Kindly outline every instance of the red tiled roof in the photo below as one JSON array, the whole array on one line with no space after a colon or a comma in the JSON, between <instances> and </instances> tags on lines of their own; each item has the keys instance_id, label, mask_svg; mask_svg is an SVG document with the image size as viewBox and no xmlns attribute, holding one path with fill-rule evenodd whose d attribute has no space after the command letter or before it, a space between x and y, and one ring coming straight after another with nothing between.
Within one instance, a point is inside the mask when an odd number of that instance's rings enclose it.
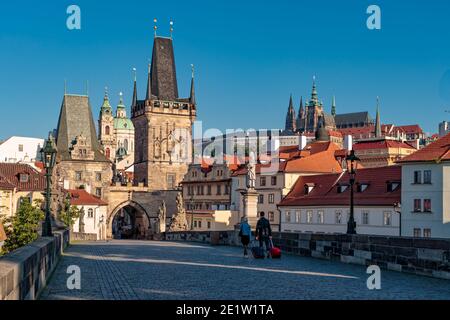
<instances>
[{"instance_id":1,"label":"red tiled roof","mask_svg":"<svg viewBox=\"0 0 450 320\"><path fill-rule=\"evenodd\" d=\"M297 181L288 195L280 202L279 206L349 206L350 189L348 187L343 193L338 193L338 185L349 185L349 176L347 172L339 174L329 174L305 176L301 176ZM387 188L387 182L390 181L400 183L401 177L401 166L389 166L387 167L359 169L356 176L356 183L363 182L369 186L362 192L357 192L355 185L354 197L355 205L378 206L392 206L395 202L400 202L401 196L401 188L400 186L390 193ZM305 185L315 185L310 193L305 196Z\"/></svg>"},{"instance_id":2,"label":"red tiled roof","mask_svg":"<svg viewBox=\"0 0 450 320\"><path fill-rule=\"evenodd\" d=\"M398 161L399 163L416 162L420 162L433 161L437 162L450 160L450 133L445 136L431 143L427 146L421 149L410 155L409 155Z\"/></svg>"},{"instance_id":3,"label":"red tiled roof","mask_svg":"<svg viewBox=\"0 0 450 320\"><path fill-rule=\"evenodd\" d=\"M99 198L90 194L87 191L79 189L76 190L68 190L69 193L71 197L71 202L70 200L71 205L76 205L74 206L83 205L92 205L105 206L109 204Z\"/></svg>"},{"instance_id":4,"label":"red tiled roof","mask_svg":"<svg viewBox=\"0 0 450 320\"><path fill-rule=\"evenodd\" d=\"M0 190L14 190L15 186L8 181L4 176L0 175Z\"/></svg>"},{"instance_id":5,"label":"red tiled roof","mask_svg":"<svg viewBox=\"0 0 450 320\"><path fill-rule=\"evenodd\" d=\"M45 175L37 171L37 170L26 164L4 163L0 163L0 174L11 184L16 187L18 191L44 191L46 186L46 182ZM20 174L25 174L29 176L27 182L20 182Z\"/></svg>"},{"instance_id":6,"label":"red tiled roof","mask_svg":"<svg viewBox=\"0 0 450 320\"><path fill-rule=\"evenodd\" d=\"M381 139L383 140L365 141L358 142L353 145L353 149L356 151L360 150L377 149L398 148L411 149L415 149L415 148L407 143L395 140L393 140Z\"/></svg>"},{"instance_id":7,"label":"red tiled roof","mask_svg":"<svg viewBox=\"0 0 450 320\"><path fill-rule=\"evenodd\" d=\"M421 127L417 124L413 125L396 126L395 128L398 129L407 134L414 134L412 133L419 134L423 134L423 131Z\"/></svg>"}]
</instances>

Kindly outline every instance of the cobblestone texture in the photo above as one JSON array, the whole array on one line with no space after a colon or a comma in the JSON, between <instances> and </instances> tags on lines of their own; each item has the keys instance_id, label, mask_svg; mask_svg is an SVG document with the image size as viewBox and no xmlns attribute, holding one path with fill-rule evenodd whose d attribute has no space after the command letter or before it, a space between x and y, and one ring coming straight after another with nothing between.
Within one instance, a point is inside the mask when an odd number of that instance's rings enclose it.
<instances>
[{"instance_id":1,"label":"cobblestone texture","mask_svg":"<svg viewBox=\"0 0 450 320\"><path fill-rule=\"evenodd\" d=\"M284 255L281 260L265 260L243 259L241 248L220 246L216 247L189 243L127 241L75 243L65 253L41 298L51 300L57 299L118 300L141 299L193 300L216 299L245 300L273 299L278 300L295 299L450 299L450 281L386 271L381 272L381 290L368 290L366 284L368 276L365 267L304 257ZM81 290L68 290L66 284L68 276L66 270L69 265L78 265L81 270Z\"/></svg>"}]
</instances>

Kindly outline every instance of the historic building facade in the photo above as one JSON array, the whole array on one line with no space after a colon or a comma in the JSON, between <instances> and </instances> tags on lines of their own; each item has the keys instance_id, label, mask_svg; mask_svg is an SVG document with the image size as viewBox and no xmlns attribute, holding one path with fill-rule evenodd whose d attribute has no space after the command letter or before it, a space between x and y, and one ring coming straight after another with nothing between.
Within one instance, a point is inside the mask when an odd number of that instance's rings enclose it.
<instances>
[{"instance_id":1,"label":"historic building facade","mask_svg":"<svg viewBox=\"0 0 450 320\"><path fill-rule=\"evenodd\" d=\"M65 94L61 108L57 131L56 143L58 152L57 155L57 163L54 172L54 177L55 181L59 187L66 190L83 188L89 193L106 200L108 199L109 189L112 179L112 163L106 158L98 141L90 104L88 96L74 95Z\"/></svg>"},{"instance_id":2,"label":"historic building facade","mask_svg":"<svg viewBox=\"0 0 450 320\"><path fill-rule=\"evenodd\" d=\"M135 154L134 177L136 182L144 184L153 190L169 190L177 188L187 171L189 165L192 161L192 125L196 118L196 106L193 75L192 74L190 98L179 98L174 55L173 43L171 38L155 37L153 49L152 62L148 74L147 94L145 100L138 100L136 81L135 77L131 119L135 128Z\"/></svg>"},{"instance_id":3,"label":"historic building facade","mask_svg":"<svg viewBox=\"0 0 450 320\"><path fill-rule=\"evenodd\" d=\"M134 141L135 131L133 123L127 116L126 107L123 102L123 97L121 92L120 95L120 100L114 117L113 111L109 101L108 93L106 91L105 93L104 101L100 111L99 122L99 140L106 158L111 161L116 165L116 169L121 170L127 169L127 164L132 165L134 162Z\"/></svg>"}]
</instances>

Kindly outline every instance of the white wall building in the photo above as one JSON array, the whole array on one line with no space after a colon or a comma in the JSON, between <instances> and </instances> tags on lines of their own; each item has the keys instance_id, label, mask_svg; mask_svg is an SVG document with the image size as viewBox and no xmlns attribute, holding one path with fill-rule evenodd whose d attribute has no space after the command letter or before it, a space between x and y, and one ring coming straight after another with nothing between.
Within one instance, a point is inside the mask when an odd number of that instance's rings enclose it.
<instances>
[{"instance_id":1,"label":"white wall building","mask_svg":"<svg viewBox=\"0 0 450 320\"><path fill-rule=\"evenodd\" d=\"M106 224L108 204L100 199L90 194L84 190L69 190L71 197L71 205L75 206L83 212L73 225L73 232L96 235L97 240L101 240L106 239Z\"/></svg>"},{"instance_id":2,"label":"white wall building","mask_svg":"<svg viewBox=\"0 0 450 320\"><path fill-rule=\"evenodd\" d=\"M345 172L340 174L327 174L311 176L300 176L292 190L282 201L278 206L281 212L281 232L335 233L346 233L350 212L349 206L350 198L349 175ZM354 216L356 223L356 230L358 234L399 236L400 215L394 210L394 204L400 202L401 192L401 186L400 181L401 169L398 165L389 167L362 169L358 170L354 190L354 197L355 201Z\"/></svg>"},{"instance_id":3,"label":"white wall building","mask_svg":"<svg viewBox=\"0 0 450 320\"><path fill-rule=\"evenodd\" d=\"M40 150L44 144L44 139L24 137L13 136L8 139L0 144L0 162L17 163L33 163L40 160Z\"/></svg>"},{"instance_id":4,"label":"white wall building","mask_svg":"<svg viewBox=\"0 0 450 320\"><path fill-rule=\"evenodd\" d=\"M432 143L426 147L407 157L403 158L400 162L402 166L402 235L407 236L441 238L450 238L450 133L442 138Z\"/></svg>"}]
</instances>

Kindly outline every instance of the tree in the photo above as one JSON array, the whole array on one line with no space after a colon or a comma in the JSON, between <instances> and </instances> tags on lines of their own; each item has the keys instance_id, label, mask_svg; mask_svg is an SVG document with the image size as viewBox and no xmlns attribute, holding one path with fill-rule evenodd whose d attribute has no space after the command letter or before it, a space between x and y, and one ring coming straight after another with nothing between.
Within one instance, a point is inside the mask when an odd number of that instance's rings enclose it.
<instances>
[{"instance_id":1,"label":"tree","mask_svg":"<svg viewBox=\"0 0 450 320\"><path fill-rule=\"evenodd\" d=\"M2 248L2 253L8 253L16 249L26 245L34 241L38 238L38 231L40 223L44 218L44 213L40 208L37 203L31 204L29 200L25 198L22 201L15 215L11 217L1 218L2 222L5 228L5 231L7 238Z\"/></svg>"},{"instance_id":2,"label":"tree","mask_svg":"<svg viewBox=\"0 0 450 320\"><path fill-rule=\"evenodd\" d=\"M70 196L68 195L65 200L64 203L64 207L61 211L59 215L59 219L64 223L66 227L72 228L75 222L80 216L81 211L78 207L70 205Z\"/></svg>"}]
</instances>

